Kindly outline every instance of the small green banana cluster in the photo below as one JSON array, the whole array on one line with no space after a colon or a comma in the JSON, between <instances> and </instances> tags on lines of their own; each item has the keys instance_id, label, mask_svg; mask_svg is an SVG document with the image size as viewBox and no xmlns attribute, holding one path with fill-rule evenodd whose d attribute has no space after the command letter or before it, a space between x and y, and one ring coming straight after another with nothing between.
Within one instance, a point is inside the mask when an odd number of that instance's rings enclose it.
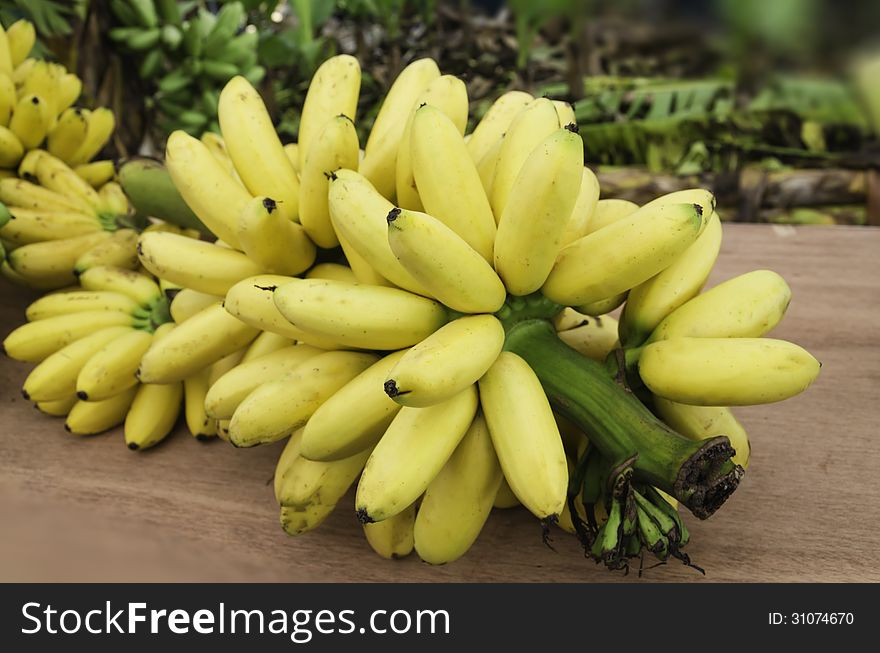
<instances>
[{"instance_id":1,"label":"small green banana cluster","mask_svg":"<svg viewBox=\"0 0 880 653\"><path fill-rule=\"evenodd\" d=\"M110 30L109 36L124 51L137 57L140 77L154 84L154 92L150 100L159 115L158 124L165 134L179 129L195 135L207 130L218 133L217 108L219 92L225 82L237 75L242 75L255 85L263 78L265 71L258 63L257 51L258 33L254 30L242 28L247 17L241 2L225 2L216 14L195 3L172 0L111 0L110 6L121 25Z\"/></svg>"},{"instance_id":2,"label":"small green banana cluster","mask_svg":"<svg viewBox=\"0 0 880 653\"><path fill-rule=\"evenodd\" d=\"M650 554L662 563L673 557L688 566L701 571L682 550L690 540L689 532L677 509L677 501L648 484L633 482L633 459L610 464L595 447L587 443L571 477L567 501L569 510L568 514L573 516L572 527L588 556L612 570L629 570L631 559L640 558L639 571L641 575L646 555Z\"/></svg>"}]
</instances>

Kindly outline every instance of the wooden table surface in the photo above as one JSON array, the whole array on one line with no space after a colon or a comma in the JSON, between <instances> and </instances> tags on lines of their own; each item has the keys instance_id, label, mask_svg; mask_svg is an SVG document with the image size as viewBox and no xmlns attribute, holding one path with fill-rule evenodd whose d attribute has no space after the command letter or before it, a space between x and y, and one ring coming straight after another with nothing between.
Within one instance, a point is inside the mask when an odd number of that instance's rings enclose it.
<instances>
[{"instance_id":1,"label":"wooden table surface","mask_svg":"<svg viewBox=\"0 0 880 653\"><path fill-rule=\"evenodd\" d=\"M19 389L29 366L5 359L0 364L0 581L499 581L604 582L636 579L607 572L584 559L573 539L558 530L554 552L542 545L538 525L523 509L494 511L475 547L457 563L433 568L413 557L388 562L374 555L366 544L347 497L320 530L294 539L281 531L269 483L281 444L239 451L220 441L201 444L180 430L154 450L137 454L126 449L119 431L82 439L64 432L61 421L38 413L20 397ZM733 498L709 521L688 520L692 533L689 555L708 571L705 577L674 563L648 571L642 581L880 581L880 436L877 425L880 409L880 279L880 228L800 228L753 225L728 225L721 256L709 285L752 269L771 268L785 276L794 291L788 316L772 335L801 343L824 363L820 378L805 394L780 404L737 410L751 436L752 464ZM0 283L0 336L21 321L30 293Z\"/></svg>"}]
</instances>

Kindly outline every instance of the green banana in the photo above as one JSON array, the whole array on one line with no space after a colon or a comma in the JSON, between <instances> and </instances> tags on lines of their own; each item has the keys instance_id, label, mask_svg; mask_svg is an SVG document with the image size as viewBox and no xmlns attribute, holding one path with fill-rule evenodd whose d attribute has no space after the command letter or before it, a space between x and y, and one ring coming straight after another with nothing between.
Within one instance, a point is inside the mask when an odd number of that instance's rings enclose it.
<instances>
[{"instance_id":1,"label":"green banana","mask_svg":"<svg viewBox=\"0 0 880 653\"><path fill-rule=\"evenodd\" d=\"M164 166L156 160L142 158L137 158L128 161L121 166L118 173L119 182L134 207L141 213L158 218L185 228L194 228L205 234L211 233L208 229L196 216L184 201Z\"/></svg>"}]
</instances>

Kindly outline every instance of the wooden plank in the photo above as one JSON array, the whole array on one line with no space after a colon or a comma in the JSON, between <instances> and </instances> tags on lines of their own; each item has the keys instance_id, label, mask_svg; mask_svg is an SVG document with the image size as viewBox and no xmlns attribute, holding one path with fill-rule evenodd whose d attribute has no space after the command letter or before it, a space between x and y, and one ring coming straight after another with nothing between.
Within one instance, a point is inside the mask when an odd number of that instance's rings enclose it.
<instances>
[{"instance_id":1,"label":"wooden plank","mask_svg":"<svg viewBox=\"0 0 880 653\"><path fill-rule=\"evenodd\" d=\"M65 434L61 421L38 414L18 394L28 366L5 359L0 364L0 519L4 525L0 546L0 580L363 581L499 581L606 582L630 580L586 562L572 539L560 531L554 537L555 552L541 545L539 525L522 509L495 511L475 547L459 562L434 569L414 557L390 563L375 556L366 545L347 498L319 531L294 540L281 532L269 484L280 445L239 451L219 441L202 445L181 432L154 450L135 454L125 449L119 431L86 439ZM880 555L876 525L880 520L880 452L876 430L880 360L876 339L880 322L880 230L869 228L806 228L728 225L722 256L710 283L765 266L782 273L793 287L794 299L786 319L773 335L796 341L814 353L825 365L818 381L807 393L784 403L736 411L752 435L753 463L735 497L706 523L688 519L694 533L688 551L712 581L880 581ZM3 282L0 286L2 335L20 321L30 294ZM646 572L645 581L704 581L698 573L672 564Z\"/></svg>"}]
</instances>

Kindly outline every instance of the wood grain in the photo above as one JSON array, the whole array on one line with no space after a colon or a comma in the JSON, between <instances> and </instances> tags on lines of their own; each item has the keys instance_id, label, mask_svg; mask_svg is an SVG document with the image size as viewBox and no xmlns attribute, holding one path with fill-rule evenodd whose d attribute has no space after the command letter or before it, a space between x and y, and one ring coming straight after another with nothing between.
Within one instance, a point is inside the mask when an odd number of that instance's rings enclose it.
<instances>
[{"instance_id":1,"label":"wood grain","mask_svg":"<svg viewBox=\"0 0 880 653\"><path fill-rule=\"evenodd\" d=\"M539 526L522 509L495 511L475 547L459 562L435 569L412 557L395 563L382 560L369 551L347 499L318 532L294 539L281 532L269 484L280 445L238 451L222 442L199 444L181 430L155 450L137 454L125 449L119 431L82 439L63 432L61 421L41 415L19 396L19 388L29 366L6 359L0 362L0 524L0 581L80 580L85 581L490 581L613 582L636 579L606 572L585 560L570 537L559 531L554 540L555 552L541 545ZM707 522L689 519L693 534L688 553L708 571L705 577L674 564L650 570L641 581L880 581L880 482L880 436L877 429L880 365L880 228L801 228L730 224L725 229L723 252L710 284L755 268L772 268L786 277L795 294L788 316L773 335L799 342L824 362L821 377L808 392L784 403L736 411L752 436L753 461L737 494ZM18 322L31 295L2 282L0 316L3 336Z\"/></svg>"}]
</instances>

